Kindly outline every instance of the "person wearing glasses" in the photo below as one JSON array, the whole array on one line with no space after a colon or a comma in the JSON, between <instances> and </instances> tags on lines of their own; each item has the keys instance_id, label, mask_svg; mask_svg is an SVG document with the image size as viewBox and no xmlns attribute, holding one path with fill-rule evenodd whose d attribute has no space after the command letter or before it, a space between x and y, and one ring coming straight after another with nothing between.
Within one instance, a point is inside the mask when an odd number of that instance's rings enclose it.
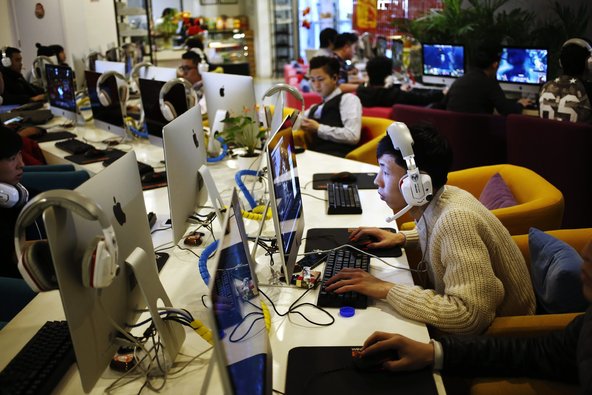
<instances>
[{"instance_id":1,"label":"person wearing glasses","mask_svg":"<svg viewBox=\"0 0 592 395\"><path fill-rule=\"evenodd\" d=\"M338 60L333 57L318 56L311 58L309 66L309 81L313 89L322 96L324 102L314 105L305 111L301 129L307 133L306 141L310 143L310 149L336 156L343 157L359 143L361 132L362 106L358 97L350 93L343 93L338 85L339 72L340 68Z\"/></svg>"},{"instance_id":2,"label":"person wearing glasses","mask_svg":"<svg viewBox=\"0 0 592 395\"><path fill-rule=\"evenodd\" d=\"M197 95L202 113L206 113L207 111L204 95L202 78L199 66L205 62L205 57L202 62L203 51L202 53L201 50L192 48L182 55L181 64L178 68L178 75L190 82Z\"/></svg>"}]
</instances>

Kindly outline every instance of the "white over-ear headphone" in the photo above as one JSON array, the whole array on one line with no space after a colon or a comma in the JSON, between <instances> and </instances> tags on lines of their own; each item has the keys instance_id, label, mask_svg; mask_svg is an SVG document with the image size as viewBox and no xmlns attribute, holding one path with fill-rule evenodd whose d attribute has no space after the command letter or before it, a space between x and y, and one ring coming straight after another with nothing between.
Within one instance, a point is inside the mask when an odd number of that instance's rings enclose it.
<instances>
[{"instance_id":1,"label":"white over-ear headphone","mask_svg":"<svg viewBox=\"0 0 592 395\"><path fill-rule=\"evenodd\" d=\"M91 59L93 62L99 59L105 59L105 55L100 52L96 51L92 51L84 57L83 62L85 66L86 69L89 70L95 71L95 69L94 64L90 64Z\"/></svg>"},{"instance_id":2,"label":"white over-ear headphone","mask_svg":"<svg viewBox=\"0 0 592 395\"><path fill-rule=\"evenodd\" d=\"M206 61L205 59L205 55L201 49L197 47L196 47L189 49L193 52L199 55L200 57L200 61L198 65L197 64L198 70L199 74L210 71L209 70L209 65Z\"/></svg>"},{"instance_id":3,"label":"white over-ear headphone","mask_svg":"<svg viewBox=\"0 0 592 395\"><path fill-rule=\"evenodd\" d=\"M585 49L589 52L589 55L586 62L586 67L588 72L592 73L592 47L589 42L583 39L579 38L572 38L568 40L562 45L562 50L565 46L569 45L573 45L571 44L577 45ZM559 62L561 67L563 67L561 64L561 59Z\"/></svg>"},{"instance_id":4,"label":"white over-ear headphone","mask_svg":"<svg viewBox=\"0 0 592 395\"><path fill-rule=\"evenodd\" d=\"M292 129L295 130L299 130L302 119L305 109L305 104L304 99L300 91L299 91L293 86L283 83L278 83L271 87L263 95L261 100L265 100L266 97L270 97L277 93L288 92L301 103L301 111L294 123ZM276 103L273 116L268 124L271 131L277 130L281 125L283 118L284 101L282 95L280 94L276 101ZM264 107L266 118L268 117L267 111L267 107Z\"/></svg>"},{"instance_id":5,"label":"white over-ear headphone","mask_svg":"<svg viewBox=\"0 0 592 395\"><path fill-rule=\"evenodd\" d=\"M6 54L7 47L2 47L1 54L1 65L7 68L11 67L12 63L11 58Z\"/></svg>"},{"instance_id":6,"label":"white over-ear headphone","mask_svg":"<svg viewBox=\"0 0 592 395\"><path fill-rule=\"evenodd\" d=\"M32 66L32 72L35 79L42 81L43 88L47 88L47 81L46 70L45 65L49 64L51 65L55 65L53 59L47 56L41 55L36 57L33 61Z\"/></svg>"},{"instance_id":7,"label":"white over-ear headphone","mask_svg":"<svg viewBox=\"0 0 592 395\"><path fill-rule=\"evenodd\" d=\"M5 208L10 208L23 206L28 200L29 195L28 191L22 184L18 183L14 185L4 183L0 183L0 207Z\"/></svg>"},{"instance_id":8,"label":"white over-ear headphone","mask_svg":"<svg viewBox=\"0 0 592 395\"><path fill-rule=\"evenodd\" d=\"M167 121L171 121L175 119L178 115L173 105L169 102L164 100L164 96L169 92L172 87L179 84L183 85L185 92L185 96L187 105L187 109L189 109L196 105L198 101L197 95L190 82L183 78L176 78L166 82L161 88L159 94L159 104L161 112L163 116Z\"/></svg>"},{"instance_id":9,"label":"white over-ear headphone","mask_svg":"<svg viewBox=\"0 0 592 395\"><path fill-rule=\"evenodd\" d=\"M122 108L125 108L125 103L127 102L128 94L128 87L126 78L121 74L117 72L113 71L107 71L99 76L96 86L96 90L98 98L101 104L106 107L110 106L113 102L109 93L109 92L101 88L102 84L104 84L109 77L113 76L122 83L117 83L117 89Z\"/></svg>"},{"instance_id":10,"label":"white over-ear headphone","mask_svg":"<svg viewBox=\"0 0 592 395\"><path fill-rule=\"evenodd\" d=\"M392 216L385 219L388 222L392 222L410 210L412 207L421 206L429 202L433 195L433 191L431 178L428 174L420 172L415 163L413 148L413 140L410 132L406 124L401 122L393 122L387 129L387 133L391 139L395 149L400 151L406 163L407 170L407 174L402 177L399 182L399 188L403 196L407 206Z\"/></svg>"},{"instance_id":11,"label":"white over-ear headphone","mask_svg":"<svg viewBox=\"0 0 592 395\"><path fill-rule=\"evenodd\" d=\"M118 260L118 249L114 230L109 220L100 207L92 200L76 191L59 189L43 192L32 199L23 209L19 215L15 227L15 249L18 259L18 269L25 280L34 291L39 292L58 288L55 272L47 241L43 240L36 241L25 244L25 229L34 222L48 208L58 206L74 212L87 220L99 222L102 228L102 236L97 236L84 252L82 262L82 277L81 281L84 286L94 288L101 288L109 286L119 271Z\"/></svg>"}]
</instances>

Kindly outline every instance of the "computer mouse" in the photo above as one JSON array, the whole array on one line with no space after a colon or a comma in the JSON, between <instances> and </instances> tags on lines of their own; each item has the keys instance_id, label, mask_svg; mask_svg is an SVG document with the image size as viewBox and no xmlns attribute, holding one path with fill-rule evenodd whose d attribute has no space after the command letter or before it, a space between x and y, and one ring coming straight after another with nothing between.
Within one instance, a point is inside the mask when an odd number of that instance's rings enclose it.
<instances>
[{"instance_id":1,"label":"computer mouse","mask_svg":"<svg viewBox=\"0 0 592 395\"><path fill-rule=\"evenodd\" d=\"M350 172L344 171L345 172L341 172L333 174L330 179L331 182L350 183L352 183L356 181L356 176Z\"/></svg>"},{"instance_id":2,"label":"computer mouse","mask_svg":"<svg viewBox=\"0 0 592 395\"><path fill-rule=\"evenodd\" d=\"M95 149L90 149L86 151L85 151L83 155L87 158L97 158L105 156L105 152L103 150Z\"/></svg>"}]
</instances>

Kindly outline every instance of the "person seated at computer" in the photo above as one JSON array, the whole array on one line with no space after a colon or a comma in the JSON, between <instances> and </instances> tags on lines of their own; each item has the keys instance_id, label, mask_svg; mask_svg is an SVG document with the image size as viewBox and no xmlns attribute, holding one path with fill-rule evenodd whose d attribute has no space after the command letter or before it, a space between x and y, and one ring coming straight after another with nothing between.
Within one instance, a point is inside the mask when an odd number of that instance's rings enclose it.
<instances>
[{"instance_id":1,"label":"person seated at computer","mask_svg":"<svg viewBox=\"0 0 592 395\"><path fill-rule=\"evenodd\" d=\"M23 58L19 49L11 47L7 47L3 52L2 63L0 70L3 76L4 84L4 105L11 104L22 104L33 101L45 101L44 90L27 82L21 72L23 65Z\"/></svg>"},{"instance_id":2,"label":"person seated at computer","mask_svg":"<svg viewBox=\"0 0 592 395\"><path fill-rule=\"evenodd\" d=\"M592 394L592 307L589 307L585 314L577 316L563 330L555 331L545 335L510 337L476 336L463 337L450 335L438 337L429 343L422 343L394 333L376 332L365 341L361 358L370 358L378 353L383 355L396 350L399 359L389 359L380 364L380 368L394 372L418 370L430 366L447 374L469 377L532 377L565 382L579 385L582 394ZM589 242L582 251L583 261L581 268L582 287L585 298L592 303L592 242Z\"/></svg>"},{"instance_id":3,"label":"person seated at computer","mask_svg":"<svg viewBox=\"0 0 592 395\"><path fill-rule=\"evenodd\" d=\"M182 55L182 63L178 70L180 77L181 77L189 81L192 85L197 95L202 113L206 113L207 111L203 87L202 77L199 68L200 63L202 63L202 54L204 57L203 61L205 62L205 56L201 50L190 49Z\"/></svg>"},{"instance_id":4,"label":"person seated at computer","mask_svg":"<svg viewBox=\"0 0 592 395\"><path fill-rule=\"evenodd\" d=\"M55 56L55 61L56 59L58 65L67 66L65 50L64 50L63 46L56 44L47 46L43 46L41 43L36 43L37 52L37 56L45 56L50 57Z\"/></svg>"},{"instance_id":5,"label":"person seated at computer","mask_svg":"<svg viewBox=\"0 0 592 395\"><path fill-rule=\"evenodd\" d=\"M361 131L362 107L359 99L351 93L343 93L338 85L339 63L335 57L312 57L309 64L309 80L314 90L322 96L323 100L322 104L316 104L305 111L301 127L307 134L307 141L310 141L310 149L336 156L344 157L360 141Z\"/></svg>"},{"instance_id":6,"label":"person seated at computer","mask_svg":"<svg viewBox=\"0 0 592 395\"><path fill-rule=\"evenodd\" d=\"M345 92L354 92L361 81L356 78L358 74L358 69L353 66L351 62L355 53L358 40L358 36L354 33L341 33L336 37L333 50L334 56L338 59L340 68L338 82L342 91Z\"/></svg>"},{"instance_id":7,"label":"person seated at computer","mask_svg":"<svg viewBox=\"0 0 592 395\"><path fill-rule=\"evenodd\" d=\"M320 31L319 37L320 45L318 50L315 54L315 56L329 56L327 57L335 56L333 52L335 40L338 35L338 33L335 29L331 28L326 28Z\"/></svg>"},{"instance_id":8,"label":"person seated at computer","mask_svg":"<svg viewBox=\"0 0 592 395\"><path fill-rule=\"evenodd\" d=\"M542 87L539 98L539 113L542 118L588 123L592 123L592 82L585 80L586 73L592 77L592 62L590 50L591 44L580 38L567 41L563 46L560 53L560 64L562 68L562 75L548 82Z\"/></svg>"},{"instance_id":9,"label":"person seated at computer","mask_svg":"<svg viewBox=\"0 0 592 395\"><path fill-rule=\"evenodd\" d=\"M385 299L394 310L403 317L424 323L444 332L458 334L478 334L484 331L496 316L530 315L535 313L535 297L529 273L520 250L502 223L470 193L453 186L446 185L448 172L452 162L452 152L447 142L432 126L417 125L410 128L417 168L431 177L433 196L426 204L412 207L409 212L417 224L415 230L393 233L377 228L358 228L351 233L350 239L354 243L364 236L375 240L367 248L387 248L399 245L408 249L419 246L423 255L418 269L426 270L431 284L425 287L387 282L357 269L344 269L329 280L327 290L339 293L354 291L379 299ZM399 187L401 178L407 174L405 161L388 135L379 142L377 150L379 172L375 180L380 198L396 213L408 205Z\"/></svg>"},{"instance_id":10,"label":"person seated at computer","mask_svg":"<svg viewBox=\"0 0 592 395\"><path fill-rule=\"evenodd\" d=\"M378 56L369 60L366 64L366 71L368 75L368 81L358 86L356 90L356 93L361 102L363 107L390 107L397 103L404 104L425 106L436 102L440 102L443 98L443 93L439 90L424 90L408 88L404 87L399 84L393 84L391 80L387 82L387 78L392 76L392 60L384 56Z\"/></svg>"},{"instance_id":11,"label":"person seated at computer","mask_svg":"<svg viewBox=\"0 0 592 395\"><path fill-rule=\"evenodd\" d=\"M492 114L495 110L500 114L505 115L513 113L521 113L524 108L532 103L531 99L523 98L516 100L507 99L499 83L496 79L496 74L501 58L501 50L499 46L484 45L477 49L472 62L472 67L468 72L453 83L444 99L444 106L447 110L459 112Z\"/></svg>"}]
</instances>

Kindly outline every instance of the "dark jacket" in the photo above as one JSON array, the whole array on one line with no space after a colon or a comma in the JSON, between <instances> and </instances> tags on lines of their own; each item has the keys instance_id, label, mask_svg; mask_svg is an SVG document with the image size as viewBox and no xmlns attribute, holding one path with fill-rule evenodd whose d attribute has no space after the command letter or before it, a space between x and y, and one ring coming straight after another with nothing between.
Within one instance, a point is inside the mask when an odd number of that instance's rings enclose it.
<instances>
[{"instance_id":1,"label":"dark jacket","mask_svg":"<svg viewBox=\"0 0 592 395\"><path fill-rule=\"evenodd\" d=\"M447 374L475 377L490 377L494 376L515 377L528 377L561 381L580 385L584 394L592 394L592 306L585 314L577 317L563 330L541 336L525 337L500 337L478 336L471 337L445 336L439 339L443 347L444 359L443 372Z\"/></svg>"},{"instance_id":2,"label":"dark jacket","mask_svg":"<svg viewBox=\"0 0 592 395\"><path fill-rule=\"evenodd\" d=\"M444 99L444 104L446 109L451 111L471 113L482 113L493 114L494 107L500 114L505 115L513 113L521 113L523 106L514 100L507 99L497 80L487 76L481 69L473 69L453 83Z\"/></svg>"},{"instance_id":3,"label":"dark jacket","mask_svg":"<svg viewBox=\"0 0 592 395\"><path fill-rule=\"evenodd\" d=\"M16 72L11 69L0 66L0 70L2 73L5 87L3 95L4 105L13 104L23 104L29 102L32 97L44 93L43 89L30 84L26 81L22 74Z\"/></svg>"},{"instance_id":4,"label":"dark jacket","mask_svg":"<svg viewBox=\"0 0 592 395\"><path fill-rule=\"evenodd\" d=\"M374 86L363 84L357 87L356 94L361 102L363 107L390 107L396 104L403 104L425 106L436 102L440 102L443 98L443 94L441 90L423 89L413 89L407 92L400 89L400 85L394 85L387 88L382 86Z\"/></svg>"}]
</instances>

